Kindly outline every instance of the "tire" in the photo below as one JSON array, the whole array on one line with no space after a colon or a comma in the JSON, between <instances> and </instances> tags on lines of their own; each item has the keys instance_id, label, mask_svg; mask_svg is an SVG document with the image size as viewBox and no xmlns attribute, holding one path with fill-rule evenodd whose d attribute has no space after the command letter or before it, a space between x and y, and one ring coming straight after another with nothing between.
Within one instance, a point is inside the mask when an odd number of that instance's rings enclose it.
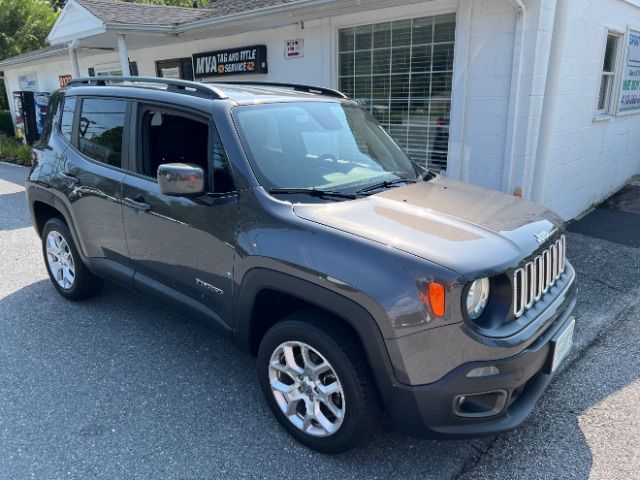
<instances>
[{"instance_id":1,"label":"tire","mask_svg":"<svg viewBox=\"0 0 640 480\"><path fill-rule=\"evenodd\" d=\"M354 334L343 324L329 315L314 311L300 311L286 317L271 328L262 339L258 353L257 366L259 381L267 402L280 424L299 442L312 449L325 453L341 453L353 448L370 438L381 417L380 404L363 349ZM307 405L312 405L320 411L318 417L307 421ZM286 358L294 358L293 364L302 372L293 372ZM305 364L320 371L319 376L309 374ZM339 393L326 394L325 392L339 389ZM303 356L304 345L308 347L307 356Z\"/></svg>"},{"instance_id":2,"label":"tire","mask_svg":"<svg viewBox=\"0 0 640 480\"><path fill-rule=\"evenodd\" d=\"M96 295L102 287L104 282L87 269L80 256L68 226L62 219L55 217L47 220L42 233L42 249L46 268L52 283L60 295L70 300L82 300Z\"/></svg>"}]
</instances>

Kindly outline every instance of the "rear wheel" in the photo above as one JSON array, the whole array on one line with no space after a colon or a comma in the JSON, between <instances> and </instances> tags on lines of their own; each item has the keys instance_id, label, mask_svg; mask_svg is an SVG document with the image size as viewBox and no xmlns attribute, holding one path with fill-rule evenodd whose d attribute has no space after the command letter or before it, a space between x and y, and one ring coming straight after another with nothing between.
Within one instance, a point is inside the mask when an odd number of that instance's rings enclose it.
<instances>
[{"instance_id":1,"label":"rear wheel","mask_svg":"<svg viewBox=\"0 0 640 480\"><path fill-rule=\"evenodd\" d=\"M103 280L96 276L87 269L80 257L68 227L61 219L56 217L48 220L43 229L42 238L42 245L45 264L50 278L57 291L66 298L73 300L78 300L90 297L98 293L103 285Z\"/></svg>"},{"instance_id":2,"label":"rear wheel","mask_svg":"<svg viewBox=\"0 0 640 480\"><path fill-rule=\"evenodd\" d=\"M268 331L261 343L258 356L258 375L266 400L280 423L291 435L306 446L325 453L337 453L351 449L369 437L379 419L380 407L363 350L351 331L332 318L313 311L293 313Z\"/></svg>"}]
</instances>

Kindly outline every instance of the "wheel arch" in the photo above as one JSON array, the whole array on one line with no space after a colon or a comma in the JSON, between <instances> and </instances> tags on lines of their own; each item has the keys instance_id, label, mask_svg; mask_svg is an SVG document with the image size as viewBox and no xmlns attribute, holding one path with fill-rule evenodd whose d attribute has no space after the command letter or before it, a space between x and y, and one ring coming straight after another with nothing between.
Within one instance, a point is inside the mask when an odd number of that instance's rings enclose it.
<instances>
[{"instance_id":1,"label":"wheel arch","mask_svg":"<svg viewBox=\"0 0 640 480\"><path fill-rule=\"evenodd\" d=\"M70 212L62 200L52 193L42 188L31 185L27 185L26 191L33 225L38 235L41 236L44 226L49 219L53 217L59 217L65 222L69 229L81 257L85 260L86 258L83 244L80 239L71 220Z\"/></svg>"},{"instance_id":2,"label":"wheel arch","mask_svg":"<svg viewBox=\"0 0 640 480\"><path fill-rule=\"evenodd\" d=\"M237 312L234 338L237 344L255 355L261 340L268 329L288 314L303 309L312 309L325 312L336 319L345 323L354 333L365 351L367 362L371 370L384 403L388 392L395 381L393 370L381 331L372 315L363 307L354 301L338 293L303 279L287 274L264 268L255 268L245 273L237 300ZM261 319L261 311L266 311L266 315Z\"/></svg>"}]
</instances>

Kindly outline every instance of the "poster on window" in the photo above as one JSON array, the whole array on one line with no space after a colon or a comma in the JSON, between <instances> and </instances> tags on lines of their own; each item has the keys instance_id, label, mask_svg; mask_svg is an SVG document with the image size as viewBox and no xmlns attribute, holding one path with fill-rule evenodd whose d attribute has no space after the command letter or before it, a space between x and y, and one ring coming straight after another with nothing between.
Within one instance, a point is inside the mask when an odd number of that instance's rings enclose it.
<instances>
[{"instance_id":1,"label":"poster on window","mask_svg":"<svg viewBox=\"0 0 640 480\"><path fill-rule=\"evenodd\" d=\"M620 104L619 108L620 112L625 112L640 111L640 32L630 30L628 36L627 50L625 60L624 71L622 83Z\"/></svg>"},{"instance_id":2,"label":"poster on window","mask_svg":"<svg viewBox=\"0 0 640 480\"><path fill-rule=\"evenodd\" d=\"M18 74L18 82L20 90L27 91L38 91L38 87L37 76L35 72L27 72L29 73Z\"/></svg>"},{"instance_id":3,"label":"poster on window","mask_svg":"<svg viewBox=\"0 0 640 480\"><path fill-rule=\"evenodd\" d=\"M175 79L180 79L180 71L178 67L173 67L169 68L161 68L162 77L164 78Z\"/></svg>"}]
</instances>

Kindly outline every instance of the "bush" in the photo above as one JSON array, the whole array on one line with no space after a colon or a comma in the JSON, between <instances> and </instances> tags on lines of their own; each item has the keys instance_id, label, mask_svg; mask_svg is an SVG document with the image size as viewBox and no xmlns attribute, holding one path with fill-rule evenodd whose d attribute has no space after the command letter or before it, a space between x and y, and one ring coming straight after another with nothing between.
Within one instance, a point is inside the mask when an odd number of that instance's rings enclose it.
<instances>
[{"instance_id":1,"label":"bush","mask_svg":"<svg viewBox=\"0 0 640 480\"><path fill-rule=\"evenodd\" d=\"M0 160L21 165L31 165L31 148L29 145L23 144L14 138L0 133Z\"/></svg>"},{"instance_id":2,"label":"bush","mask_svg":"<svg viewBox=\"0 0 640 480\"><path fill-rule=\"evenodd\" d=\"M0 110L0 134L4 133L4 134L9 136L13 136L14 134L13 122L11 116L10 111L6 110Z\"/></svg>"}]
</instances>

